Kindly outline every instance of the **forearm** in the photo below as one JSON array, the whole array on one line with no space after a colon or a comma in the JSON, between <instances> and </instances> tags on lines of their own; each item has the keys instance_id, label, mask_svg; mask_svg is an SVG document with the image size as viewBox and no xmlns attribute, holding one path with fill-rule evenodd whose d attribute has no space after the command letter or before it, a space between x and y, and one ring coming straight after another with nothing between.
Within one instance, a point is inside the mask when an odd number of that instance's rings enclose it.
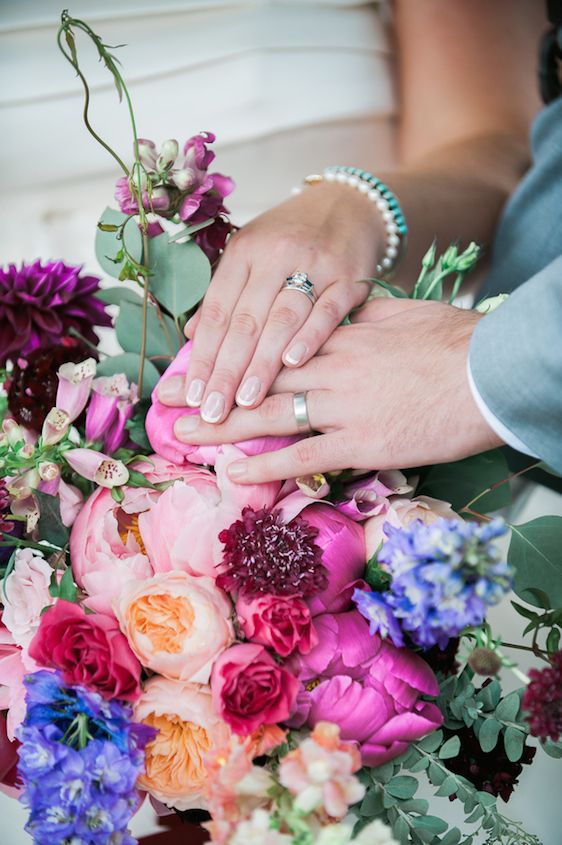
<instances>
[{"instance_id":1,"label":"forearm","mask_svg":"<svg viewBox=\"0 0 562 845\"><path fill-rule=\"evenodd\" d=\"M526 143L515 135L498 133L476 136L449 144L388 174L378 174L398 197L409 227L408 246L394 276L395 283L410 291L419 271L421 259L435 237L442 250L457 239L465 244L473 240L486 246L491 241L502 207L529 165L529 153ZM374 226L378 229L380 225L374 220Z\"/></svg>"}]
</instances>

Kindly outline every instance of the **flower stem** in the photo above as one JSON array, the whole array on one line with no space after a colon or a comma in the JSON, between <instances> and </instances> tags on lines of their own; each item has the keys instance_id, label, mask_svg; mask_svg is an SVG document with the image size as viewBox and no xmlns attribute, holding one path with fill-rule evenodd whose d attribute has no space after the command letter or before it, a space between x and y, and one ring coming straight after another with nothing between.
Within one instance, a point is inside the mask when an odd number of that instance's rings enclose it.
<instances>
[{"instance_id":1,"label":"flower stem","mask_svg":"<svg viewBox=\"0 0 562 845\"><path fill-rule=\"evenodd\" d=\"M469 509L484 496L503 485L539 466L542 461L537 461L518 471L511 473L501 480L494 483L481 492L471 500L462 508L461 512L464 511L469 513L473 512Z\"/></svg>"}]
</instances>

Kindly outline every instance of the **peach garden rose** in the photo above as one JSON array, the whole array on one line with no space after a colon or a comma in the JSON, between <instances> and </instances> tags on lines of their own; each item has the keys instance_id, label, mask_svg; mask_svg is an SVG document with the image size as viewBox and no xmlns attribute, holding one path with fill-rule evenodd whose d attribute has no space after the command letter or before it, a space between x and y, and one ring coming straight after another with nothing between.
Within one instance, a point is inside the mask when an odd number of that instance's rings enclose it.
<instances>
[{"instance_id":1,"label":"peach garden rose","mask_svg":"<svg viewBox=\"0 0 562 845\"><path fill-rule=\"evenodd\" d=\"M206 683L209 679L212 664L219 654L230 645L235 636L230 618L231 604L224 592L216 587L213 580L205 576L195 577L181 570L158 574L147 580L131 582L124 587L114 607L121 627L133 651L143 666L169 679Z\"/></svg>"}]
</instances>

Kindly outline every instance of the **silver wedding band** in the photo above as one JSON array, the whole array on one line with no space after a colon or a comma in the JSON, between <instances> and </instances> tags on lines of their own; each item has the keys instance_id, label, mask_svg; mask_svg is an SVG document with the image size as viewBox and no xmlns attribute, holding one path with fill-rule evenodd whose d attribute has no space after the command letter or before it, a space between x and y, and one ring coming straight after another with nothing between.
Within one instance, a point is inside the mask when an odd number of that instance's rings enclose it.
<instances>
[{"instance_id":1,"label":"silver wedding band","mask_svg":"<svg viewBox=\"0 0 562 845\"><path fill-rule=\"evenodd\" d=\"M306 392L301 392L293 394L293 408L296 425L299 433L309 433L312 429L309 418L306 397Z\"/></svg>"},{"instance_id":2,"label":"silver wedding band","mask_svg":"<svg viewBox=\"0 0 562 845\"><path fill-rule=\"evenodd\" d=\"M315 292L313 283L309 280L308 274L298 271L287 277L282 287L282 290L286 289L299 291L305 295L314 306L317 298Z\"/></svg>"}]
</instances>

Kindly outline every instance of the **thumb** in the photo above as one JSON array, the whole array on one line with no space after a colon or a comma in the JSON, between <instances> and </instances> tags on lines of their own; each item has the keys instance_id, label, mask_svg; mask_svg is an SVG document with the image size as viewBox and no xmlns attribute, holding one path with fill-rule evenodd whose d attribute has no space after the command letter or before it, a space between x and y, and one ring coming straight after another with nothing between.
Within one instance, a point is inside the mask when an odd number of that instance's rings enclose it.
<instances>
[{"instance_id":1,"label":"thumb","mask_svg":"<svg viewBox=\"0 0 562 845\"><path fill-rule=\"evenodd\" d=\"M365 304L363 307L352 312L350 319L352 323L375 322L411 311L413 309L426 306L431 303L420 300L415 300L404 298L388 298L384 297L372 300Z\"/></svg>"}]
</instances>

